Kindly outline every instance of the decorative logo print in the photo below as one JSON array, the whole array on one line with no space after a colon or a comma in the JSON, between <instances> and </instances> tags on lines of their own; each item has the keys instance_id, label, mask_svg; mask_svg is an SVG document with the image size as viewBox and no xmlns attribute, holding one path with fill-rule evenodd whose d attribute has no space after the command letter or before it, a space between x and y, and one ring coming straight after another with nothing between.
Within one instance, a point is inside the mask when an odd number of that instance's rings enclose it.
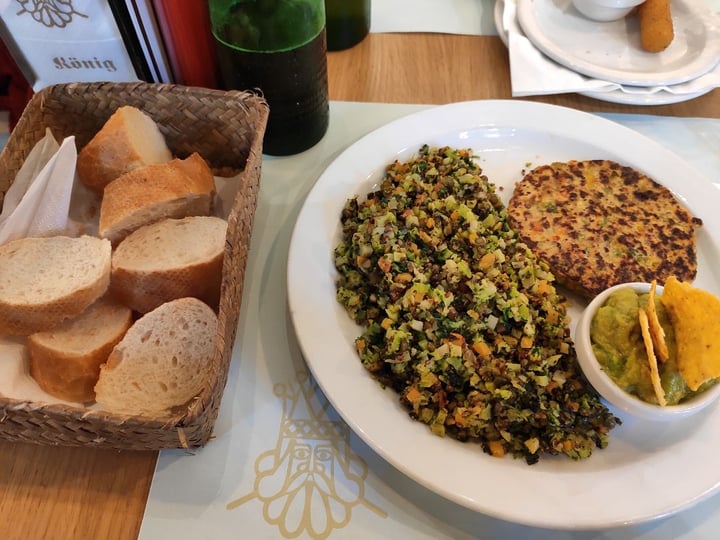
<instances>
[{"instance_id":1,"label":"decorative logo print","mask_svg":"<svg viewBox=\"0 0 720 540\"><path fill-rule=\"evenodd\" d=\"M63 28L71 22L74 15L82 17L88 16L74 10L71 0L16 0L22 9L16 15L21 15L25 13L29 13L35 21L42 24L47 27L56 27Z\"/></svg>"},{"instance_id":2,"label":"decorative logo print","mask_svg":"<svg viewBox=\"0 0 720 540\"><path fill-rule=\"evenodd\" d=\"M283 400L283 412L278 440L275 448L262 453L255 462L256 475L253 492L229 503L227 507L229 511L257 498L263 503L264 520L278 528L284 538L296 538L304 532L312 539L325 539L336 529L346 526L351 518L353 507L362 504L381 517L386 518L387 514L364 498L364 482L368 472L367 465L350 450L350 430L343 422L328 420L327 412L330 405L306 373L298 373L297 382L275 385L274 394Z\"/></svg>"}]
</instances>

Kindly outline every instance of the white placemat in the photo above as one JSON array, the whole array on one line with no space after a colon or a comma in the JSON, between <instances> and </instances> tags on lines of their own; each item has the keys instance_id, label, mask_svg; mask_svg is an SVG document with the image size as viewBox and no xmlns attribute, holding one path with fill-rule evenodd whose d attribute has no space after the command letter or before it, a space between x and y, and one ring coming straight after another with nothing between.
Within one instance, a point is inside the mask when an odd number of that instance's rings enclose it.
<instances>
[{"instance_id":1,"label":"white placemat","mask_svg":"<svg viewBox=\"0 0 720 540\"><path fill-rule=\"evenodd\" d=\"M382 33L409 32L422 32L479 35L498 35L493 19L493 11L495 0L373 0L372 5L371 32Z\"/></svg>"},{"instance_id":2,"label":"white placemat","mask_svg":"<svg viewBox=\"0 0 720 540\"><path fill-rule=\"evenodd\" d=\"M589 532L551 531L516 525L475 513L432 493L392 468L353 434L330 407L308 377L287 313L286 262L291 231L303 199L321 173L338 153L361 136L394 119L421 110L425 106L332 102L330 129L320 144L304 153L286 158L265 158L238 331L231 368L213 440L204 448L191 453L174 450L161 452L139 536L140 540L206 540L238 538L364 539L369 538L415 539L442 539L619 540L635 539L700 540L715 538L720 526L720 495L668 519L626 529ZM720 188L720 120L679 118L637 115L608 115L612 119L649 135L691 162ZM302 474L312 462L314 475Z\"/></svg>"}]
</instances>

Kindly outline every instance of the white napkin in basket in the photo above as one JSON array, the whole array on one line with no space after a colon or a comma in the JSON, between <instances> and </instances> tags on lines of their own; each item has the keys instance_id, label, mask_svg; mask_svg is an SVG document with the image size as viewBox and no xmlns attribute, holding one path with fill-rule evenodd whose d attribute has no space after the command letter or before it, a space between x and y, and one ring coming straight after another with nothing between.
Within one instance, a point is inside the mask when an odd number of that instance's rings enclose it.
<instances>
[{"instance_id":1,"label":"white napkin in basket","mask_svg":"<svg viewBox=\"0 0 720 540\"><path fill-rule=\"evenodd\" d=\"M665 91L674 95L695 94L704 90L720 87L720 63L711 71L695 79L680 84L649 87L640 87L626 86L611 82L585 76L563 66L541 53L524 34L517 19L517 0L505 0L503 16L503 25L508 33L508 44L510 63L512 94L518 97L522 96L580 92L607 92L620 90L625 93L646 95Z\"/></svg>"},{"instance_id":2,"label":"white napkin in basket","mask_svg":"<svg viewBox=\"0 0 720 540\"><path fill-rule=\"evenodd\" d=\"M59 147L48 128L44 138L36 144L27 158L6 195L0 220L0 244L22 237L43 236L62 233L68 230L68 215L75 177L77 154L74 136L66 137Z\"/></svg>"},{"instance_id":3,"label":"white napkin in basket","mask_svg":"<svg viewBox=\"0 0 720 540\"><path fill-rule=\"evenodd\" d=\"M46 134L32 149L5 195L0 220L0 244L22 237L56 234L67 231L71 198L74 186L77 154L74 137L68 137L59 146L50 129L46 129ZM38 403L70 403L47 395L29 375L28 370L27 350L23 338L0 335L0 396Z\"/></svg>"}]
</instances>

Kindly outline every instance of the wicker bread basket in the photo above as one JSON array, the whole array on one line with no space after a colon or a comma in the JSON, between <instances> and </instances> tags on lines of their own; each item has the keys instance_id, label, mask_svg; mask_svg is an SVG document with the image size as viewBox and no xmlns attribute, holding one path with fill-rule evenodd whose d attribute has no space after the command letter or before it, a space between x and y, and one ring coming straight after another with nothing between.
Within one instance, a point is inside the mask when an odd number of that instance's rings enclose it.
<instances>
[{"instance_id":1,"label":"wicker bread basket","mask_svg":"<svg viewBox=\"0 0 720 540\"><path fill-rule=\"evenodd\" d=\"M55 404L42 404L0 397L0 438L46 445L84 446L139 450L157 450L167 448L193 448L205 445L211 435L226 382L239 316L244 274L259 186L262 152L262 142L268 115L268 107L263 98L249 92L225 91L141 82L137 83L72 83L49 87L34 95L19 120L0 156L0 203L29 152L49 127L58 140L74 134L78 150L82 148L119 106L127 104L136 106L151 116L158 124L173 154L184 158L195 150L206 159L217 175L228 176L238 174L240 186L229 217L222 278L218 331L216 336L210 384L184 410L164 418L151 420Z\"/></svg>"}]
</instances>

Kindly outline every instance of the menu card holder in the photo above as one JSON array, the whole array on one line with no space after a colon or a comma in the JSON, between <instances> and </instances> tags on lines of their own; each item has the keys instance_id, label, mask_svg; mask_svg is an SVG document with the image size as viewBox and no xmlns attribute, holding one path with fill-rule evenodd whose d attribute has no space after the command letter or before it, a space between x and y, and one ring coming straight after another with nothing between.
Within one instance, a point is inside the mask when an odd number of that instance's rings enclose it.
<instances>
[{"instance_id":1,"label":"menu card holder","mask_svg":"<svg viewBox=\"0 0 720 540\"><path fill-rule=\"evenodd\" d=\"M0 2L0 37L7 46L34 91L59 83L80 82L123 82L138 81L142 74L137 71L108 2L84 2L77 0L61 3L29 2Z\"/></svg>"}]
</instances>

